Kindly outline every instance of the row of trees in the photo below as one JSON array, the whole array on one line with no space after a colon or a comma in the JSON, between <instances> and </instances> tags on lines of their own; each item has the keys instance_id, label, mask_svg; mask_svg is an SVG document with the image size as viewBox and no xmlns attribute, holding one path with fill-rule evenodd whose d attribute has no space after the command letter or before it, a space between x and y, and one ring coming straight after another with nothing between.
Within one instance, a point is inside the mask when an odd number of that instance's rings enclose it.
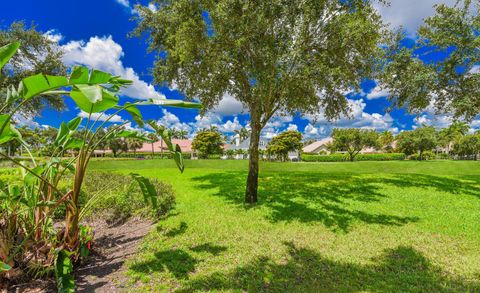
<instances>
[{"instance_id":1,"label":"row of trees","mask_svg":"<svg viewBox=\"0 0 480 293\"><path fill-rule=\"evenodd\" d=\"M395 137L389 130L379 133L373 130L368 130L352 128L340 129L334 129L332 133L333 141L329 147L330 151L344 151L348 153L351 161L353 161L356 155L366 148L371 148L386 152L401 152L410 155L418 154L418 158L422 160L426 151L440 151L449 155L453 155L476 158L480 151L480 132L473 134L468 134L469 129L468 124L461 122L455 122L448 127L437 131L433 126L422 126L410 131L402 131Z\"/></svg>"}]
</instances>

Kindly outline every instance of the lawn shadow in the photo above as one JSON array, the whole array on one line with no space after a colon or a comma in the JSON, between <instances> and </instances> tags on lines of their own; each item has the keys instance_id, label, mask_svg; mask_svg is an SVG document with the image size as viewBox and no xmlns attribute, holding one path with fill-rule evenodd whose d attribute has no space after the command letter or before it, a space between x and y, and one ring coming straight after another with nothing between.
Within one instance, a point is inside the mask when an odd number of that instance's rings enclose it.
<instances>
[{"instance_id":1,"label":"lawn shadow","mask_svg":"<svg viewBox=\"0 0 480 293\"><path fill-rule=\"evenodd\" d=\"M197 264L202 260L195 257L190 253L200 253L205 252L211 254L212 256L216 256L227 250L228 247L216 245L209 243L203 243L205 244L198 245L186 250L182 249L168 249L154 253L154 259L146 261L134 263L134 264L130 266L130 270L146 274L153 272L162 272L166 270L170 271L176 279L188 279L190 273L194 272Z\"/></svg>"},{"instance_id":2,"label":"lawn shadow","mask_svg":"<svg viewBox=\"0 0 480 293\"><path fill-rule=\"evenodd\" d=\"M187 223L183 221L182 221L179 226L180 227L174 228L172 228L168 230L164 230L166 229L163 226L159 225L156 228L157 231L160 232L164 233L164 235L170 238L173 237L180 235L185 233L188 227Z\"/></svg>"},{"instance_id":3,"label":"lawn shadow","mask_svg":"<svg viewBox=\"0 0 480 293\"><path fill-rule=\"evenodd\" d=\"M337 261L326 258L314 250L296 247L294 243L286 242L288 254L287 260L280 262L276 262L267 257L259 257L247 264L228 272L218 271L210 275L189 280L179 292L218 291L269 292L477 292L480 288L480 282L471 282L453 278L434 265L420 252L409 246L400 246L394 249L387 250L370 265L363 265Z\"/></svg>"},{"instance_id":4,"label":"lawn shadow","mask_svg":"<svg viewBox=\"0 0 480 293\"><path fill-rule=\"evenodd\" d=\"M382 187L378 185L384 181L373 178L366 178L351 174L333 174L302 172L275 172L259 176L259 205L268 209L268 219L273 222L286 221L315 222L321 222L327 227L334 231L348 232L351 225L355 220L370 224L394 225L398 226L417 221L417 217L404 217L356 210L351 207L351 202L375 202L386 196L382 192ZM245 182L245 172L223 172L192 178L198 182L197 188L204 189L218 189L215 195L223 198L232 204L243 205L243 198Z\"/></svg>"}]
</instances>

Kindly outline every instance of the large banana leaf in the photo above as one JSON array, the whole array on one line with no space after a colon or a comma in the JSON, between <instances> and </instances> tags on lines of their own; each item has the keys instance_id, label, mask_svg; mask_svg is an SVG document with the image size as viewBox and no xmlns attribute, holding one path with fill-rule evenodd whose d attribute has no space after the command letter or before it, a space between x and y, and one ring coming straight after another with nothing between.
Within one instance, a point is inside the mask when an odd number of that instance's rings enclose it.
<instances>
[{"instance_id":1,"label":"large banana leaf","mask_svg":"<svg viewBox=\"0 0 480 293\"><path fill-rule=\"evenodd\" d=\"M18 49L20 45L20 43L18 42L14 42L1 47L0 48L0 71L3 67L11 58L16 52Z\"/></svg>"},{"instance_id":2,"label":"large banana leaf","mask_svg":"<svg viewBox=\"0 0 480 293\"><path fill-rule=\"evenodd\" d=\"M154 185L146 178L140 175L135 173L131 173L130 175L136 180L139 185L141 190L144 197L144 201L148 204L151 204L154 209L158 208L157 207L157 192Z\"/></svg>"},{"instance_id":3,"label":"large banana leaf","mask_svg":"<svg viewBox=\"0 0 480 293\"><path fill-rule=\"evenodd\" d=\"M73 274L73 266L71 262L70 257L71 253L64 250L60 250L57 255L55 263L55 273L57 281L58 292L63 293L70 293L75 291L75 282Z\"/></svg>"}]
</instances>

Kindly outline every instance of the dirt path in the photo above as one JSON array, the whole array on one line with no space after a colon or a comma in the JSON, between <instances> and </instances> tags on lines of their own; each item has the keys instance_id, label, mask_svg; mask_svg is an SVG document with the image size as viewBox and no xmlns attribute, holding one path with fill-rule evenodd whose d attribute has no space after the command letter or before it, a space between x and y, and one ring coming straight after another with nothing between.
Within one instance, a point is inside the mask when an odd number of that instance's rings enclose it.
<instances>
[{"instance_id":1,"label":"dirt path","mask_svg":"<svg viewBox=\"0 0 480 293\"><path fill-rule=\"evenodd\" d=\"M77 292L118 292L123 290L124 286L127 281L123 273L125 271L124 262L136 252L139 243L144 236L149 232L153 225L152 221L147 221L143 219L133 218L120 225L113 226L109 226L103 221L95 222L90 224L95 232L94 251L87 264L78 268L75 274L77 288Z\"/></svg>"}]
</instances>

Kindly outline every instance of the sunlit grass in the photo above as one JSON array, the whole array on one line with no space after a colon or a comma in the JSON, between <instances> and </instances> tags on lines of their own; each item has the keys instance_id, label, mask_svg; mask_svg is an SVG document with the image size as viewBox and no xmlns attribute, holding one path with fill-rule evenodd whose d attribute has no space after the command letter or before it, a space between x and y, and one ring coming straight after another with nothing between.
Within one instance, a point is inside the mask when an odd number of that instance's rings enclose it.
<instances>
[{"instance_id":1,"label":"sunlit grass","mask_svg":"<svg viewBox=\"0 0 480 293\"><path fill-rule=\"evenodd\" d=\"M177 195L177 207L167 219L158 223L156 229L145 239L140 252L128 265L132 285L147 290L205 291L209 290L238 291L316 292L321 291L480 291L480 162L368 162L346 163L265 163L261 165L259 204L252 208L242 205L247 161L188 161L185 173L181 176L170 161L150 161L125 161L93 162L92 167L120 172L136 172L172 183Z\"/></svg>"}]
</instances>

